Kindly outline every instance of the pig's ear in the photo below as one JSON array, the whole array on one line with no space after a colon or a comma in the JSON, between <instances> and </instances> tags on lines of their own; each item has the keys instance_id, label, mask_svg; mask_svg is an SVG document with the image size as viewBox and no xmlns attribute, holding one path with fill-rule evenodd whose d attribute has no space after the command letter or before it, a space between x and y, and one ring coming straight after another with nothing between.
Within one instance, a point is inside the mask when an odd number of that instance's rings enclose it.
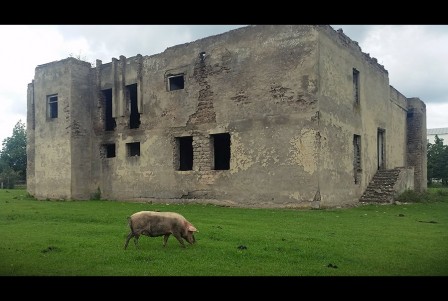
<instances>
[{"instance_id":1,"label":"pig's ear","mask_svg":"<svg viewBox=\"0 0 448 301\"><path fill-rule=\"evenodd\" d=\"M199 231L191 224L189 224L188 227L188 231L195 232Z\"/></svg>"}]
</instances>

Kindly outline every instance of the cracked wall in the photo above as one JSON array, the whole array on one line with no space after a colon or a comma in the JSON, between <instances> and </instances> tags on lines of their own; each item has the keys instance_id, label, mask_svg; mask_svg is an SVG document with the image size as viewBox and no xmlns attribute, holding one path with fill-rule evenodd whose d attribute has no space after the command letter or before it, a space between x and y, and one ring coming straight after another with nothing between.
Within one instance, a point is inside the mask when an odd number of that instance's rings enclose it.
<instances>
[{"instance_id":1,"label":"cracked wall","mask_svg":"<svg viewBox=\"0 0 448 301\"><path fill-rule=\"evenodd\" d=\"M263 25L243 27L223 34L168 48L156 55L114 58L108 63L97 60L95 68L73 58L38 66L33 83L28 86L28 111L35 110L28 118L28 124L35 122L35 129L27 133L32 145L27 152L34 161L29 166L29 189L36 197L88 199L99 187L103 198L130 200L160 200L171 202L202 200L247 207L308 207L337 206L356 202L375 170L377 128L385 129L386 141L395 141L396 146L386 145L386 166L405 164L405 97L391 92L386 71L375 59L361 52L358 45L327 26L279 26ZM213 134L229 133L231 153L228 170L214 170ZM180 171L177 137L192 136L193 169ZM353 184L353 134L361 136L361 184ZM46 119L45 95L58 93L60 116L57 121ZM360 104L353 107L353 67L360 71ZM182 75L183 87L171 91L169 80L172 75ZM140 155L129 157L126 147L128 143L140 143ZM138 108L140 126L130 126L131 105ZM115 158L104 157L103 144L115 144ZM132 104L129 98L129 87L133 87ZM109 131L104 129L109 119Z\"/></svg>"}]
</instances>

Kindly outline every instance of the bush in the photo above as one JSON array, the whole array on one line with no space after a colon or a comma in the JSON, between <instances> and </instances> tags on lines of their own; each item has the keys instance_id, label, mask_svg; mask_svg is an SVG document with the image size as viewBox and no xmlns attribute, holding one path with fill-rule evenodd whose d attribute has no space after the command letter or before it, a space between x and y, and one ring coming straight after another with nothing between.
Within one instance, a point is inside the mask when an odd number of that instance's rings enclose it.
<instances>
[{"instance_id":1,"label":"bush","mask_svg":"<svg viewBox=\"0 0 448 301\"><path fill-rule=\"evenodd\" d=\"M416 203L423 202L427 202L431 200L431 199L430 195L428 191L420 192L419 192L412 190L406 190L395 198L396 201L405 202Z\"/></svg>"},{"instance_id":2,"label":"bush","mask_svg":"<svg viewBox=\"0 0 448 301\"><path fill-rule=\"evenodd\" d=\"M394 199L397 201L411 203L434 202L444 202L448 201L448 188L427 188L429 189L423 192L418 192L411 190L407 190Z\"/></svg>"}]
</instances>

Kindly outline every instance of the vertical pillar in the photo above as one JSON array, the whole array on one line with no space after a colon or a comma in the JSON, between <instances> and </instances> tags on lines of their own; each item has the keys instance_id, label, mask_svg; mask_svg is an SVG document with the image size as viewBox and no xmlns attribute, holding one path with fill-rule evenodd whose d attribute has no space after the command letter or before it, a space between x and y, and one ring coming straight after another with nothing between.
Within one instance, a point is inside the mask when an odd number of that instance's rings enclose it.
<instances>
[{"instance_id":1,"label":"vertical pillar","mask_svg":"<svg viewBox=\"0 0 448 301\"><path fill-rule=\"evenodd\" d=\"M138 92L138 96L137 103L138 111L141 115L143 112L143 64L143 58L141 54L137 54L137 80Z\"/></svg>"},{"instance_id":2,"label":"vertical pillar","mask_svg":"<svg viewBox=\"0 0 448 301\"><path fill-rule=\"evenodd\" d=\"M408 109L407 116L407 162L408 166L414 167L414 189L417 191L423 191L427 189L427 139L426 116L426 105L418 98L407 98L407 105Z\"/></svg>"},{"instance_id":3,"label":"vertical pillar","mask_svg":"<svg viewBox=\"0 0 448 301\"><path fill-rule=\"evenodd\" d=\"M35 124L36 120L35 113L34 85L34 79L32 83L28 84L27 95L27 127L26 136L27 142L26 146L27 162L26 174L27 192L32 195L36 194L35 193ZM3 182L2 187L3 189Z\"/></svg>"}]
</instances>

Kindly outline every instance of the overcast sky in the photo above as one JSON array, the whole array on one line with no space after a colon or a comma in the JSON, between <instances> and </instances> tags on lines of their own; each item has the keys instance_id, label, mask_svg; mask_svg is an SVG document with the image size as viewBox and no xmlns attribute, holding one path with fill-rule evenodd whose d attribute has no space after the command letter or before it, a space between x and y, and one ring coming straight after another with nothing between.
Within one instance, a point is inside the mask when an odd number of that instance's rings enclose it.
<instances>
[{"instance_id":1,"label":"overcast sky","mask_svg":"<svg viewBox=\"0 0 448 301\"><path fill-rule=\"evenodd\" d=\"M0 102L2 106L0 113L0 147L5 138L11 136L14 125L20 120L26 124L26 116L27 86L33 79L36 66L72 56L79 56L85 60L94 63L97 58L104 63L111 62L113 57L117 58L121 55L131 57L140 54L144 56L162 52L168 47L188 42L241 27L237 25L0 25L0 57L4 59L0 74ZM426 103L427 115L427 128L435 128L448 127L448 25L331 25L336 29L342 28L346 35L358 42L364 52L377 59L389 73L389 83L407 97L419 97Z\"/></svg>"}]
</instances>

